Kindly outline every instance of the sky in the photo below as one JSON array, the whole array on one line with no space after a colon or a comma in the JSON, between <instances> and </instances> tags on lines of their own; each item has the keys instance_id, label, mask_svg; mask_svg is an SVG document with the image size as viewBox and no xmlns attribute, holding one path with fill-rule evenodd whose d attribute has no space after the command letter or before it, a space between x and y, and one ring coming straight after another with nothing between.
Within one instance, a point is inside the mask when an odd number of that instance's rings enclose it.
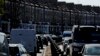
<instances>
[{"instance_id":1,"label":"sky","mask_svg":"<svg viewBox=\"0 0 100 56\"><path fill-rule=\"evenodd\" d=\"M100 0L57 0L60 1L64 1L68 3L69 2L75 2L73 3L78 4L89 5L96 6L100 6Z\"/></svg>"}]
</instances>

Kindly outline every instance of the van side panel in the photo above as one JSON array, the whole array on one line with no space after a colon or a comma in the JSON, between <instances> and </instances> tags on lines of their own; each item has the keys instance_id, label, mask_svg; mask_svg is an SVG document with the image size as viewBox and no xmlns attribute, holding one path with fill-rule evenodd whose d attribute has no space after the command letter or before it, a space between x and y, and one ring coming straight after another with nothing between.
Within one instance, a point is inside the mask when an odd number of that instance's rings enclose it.
<instances>
[{"instance_id":1,"label":"van side panel","mask_svg":"<svg viewBox=\"0 0 100 56\"><path fill-rule=\"evenodd\" d=\"M19 43L23 44L23 45L26 49L28 52L34 52L34 48L36 45L36 39L35 34L36 34L34 29L12 29L11 32L11 43Z\"/></svg>"}]
</instances>

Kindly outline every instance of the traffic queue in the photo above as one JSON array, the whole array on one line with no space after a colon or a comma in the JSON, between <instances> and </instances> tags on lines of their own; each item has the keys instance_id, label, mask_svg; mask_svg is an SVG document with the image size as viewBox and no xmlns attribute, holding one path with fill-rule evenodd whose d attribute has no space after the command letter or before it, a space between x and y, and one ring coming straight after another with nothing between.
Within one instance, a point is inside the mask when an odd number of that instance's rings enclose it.
<instances>
[{"instance_id":1,"label":"traffic queue","mask_svg":"<svg viewBox=\"0 0 100 56\"><path fill-rule=\"evenodd\" d=\"M48 45L48 41L47 36L42 36L41 38L41 35L36 35L36 33L34 29L12 29L10 34L8 35L2 32L0 32L0 56L37 56L37 53L41 50L39 49L43 49L43 45L49 46Z\"/></svg>"},{"instance_id":2,"label":"traffic queue","mask_svg":"<svg viewBox=\"0 0 100 56\"><path fill-rule=\"evenodd\" d=\"M62 35L56 36L58 35L50 34L36 34L36 31L33 29L11 29L11 33L8 35L2 32L0 32L0 56L37 56L37 53L39 53L41 48L42 50L44 45L46 46L50 45L47 43L50 43L51 51L52 56L64 56L62 55L71 56L100 56L100 26L83 25L74 25L72 29L73 30L68 30L63 32ZM62 45L62 48L59 47L59 45ZM64 50L61 50L62 49Z\"/></svg>"},{"instance_id":3,"label":"traffic queue","mask_svg":"<svg viewBox=\"0 0 100 56\"><path fill-rule=\"evenodd\" d=\"M63 44L63 49L65 50L63 50L66 55L67 56L100 56L100 26L96 26L92 25L94 26L88 25L74 25L71 32L67 31L64 31L63 34L63 42L62 40ZM67 37L68 36L70 37Z\"/></svg>"}]
</instances>

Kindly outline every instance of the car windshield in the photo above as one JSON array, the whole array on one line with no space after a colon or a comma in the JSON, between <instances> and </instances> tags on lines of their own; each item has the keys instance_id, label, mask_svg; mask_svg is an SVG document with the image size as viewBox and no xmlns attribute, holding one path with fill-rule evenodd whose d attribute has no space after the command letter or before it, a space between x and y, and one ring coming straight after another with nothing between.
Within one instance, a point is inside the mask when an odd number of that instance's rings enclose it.
<instances>
[{"instance_id":1,"label":"car windshield","mask_svg":"<svg viewBox=\"0 0 100 56\"><path fill-rule=\"evenodd\" d=\"M77 42L87 42L85 43L93 42L93 40L99 40L100 38L100 32L98 30L97 32L95 28L79 28L81 29L76 29L74 33L74 41Z\"/></svg>"},{"instance_id":2,"label":"car windshield","mask_svg":"<svg viewBox=\"0 0 100 56\"><path fill-rule=\"evenodd\" d=\"M66 33L68 34L63 34L63 37L71 37L71 33Z\"/></svg>"},{"instance_id":3,"label":"car windshield","mask_svg":"<svg viewBox=\"0 0 100 56\"><path fill-rule=\"evenodd\" d=\"M89 47L85 49L84 54L87 55L100 55L100 46L95 46L93 47Z\"/></svg>"},{"instance_id":4,"label":"car windshield","mask_svg":"<svg viewBox=\"0 0 100 56\"><path fill-rule=\"evenodd\" d=\"M20 54L19 52L19 48L17 47L9 47L9 52L10 56L16 56Z\"/></svg>"}]
</instances>

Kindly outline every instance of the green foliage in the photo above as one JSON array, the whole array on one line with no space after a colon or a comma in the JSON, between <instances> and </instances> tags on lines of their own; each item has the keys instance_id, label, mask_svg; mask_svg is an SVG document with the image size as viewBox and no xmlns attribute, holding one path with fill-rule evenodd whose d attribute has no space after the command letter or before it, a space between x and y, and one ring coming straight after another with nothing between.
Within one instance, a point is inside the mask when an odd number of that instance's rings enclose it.
<instances>
[{"instance_id":1,"label":"green foliage","mask_svg":"<svg viewBox=\"0 0 100 56\"><path fill-rule=\"evenodd\" d=\"M0 16L3 15L4 11L4 0L0 0Z\"/></svg>"}]
</instances>

